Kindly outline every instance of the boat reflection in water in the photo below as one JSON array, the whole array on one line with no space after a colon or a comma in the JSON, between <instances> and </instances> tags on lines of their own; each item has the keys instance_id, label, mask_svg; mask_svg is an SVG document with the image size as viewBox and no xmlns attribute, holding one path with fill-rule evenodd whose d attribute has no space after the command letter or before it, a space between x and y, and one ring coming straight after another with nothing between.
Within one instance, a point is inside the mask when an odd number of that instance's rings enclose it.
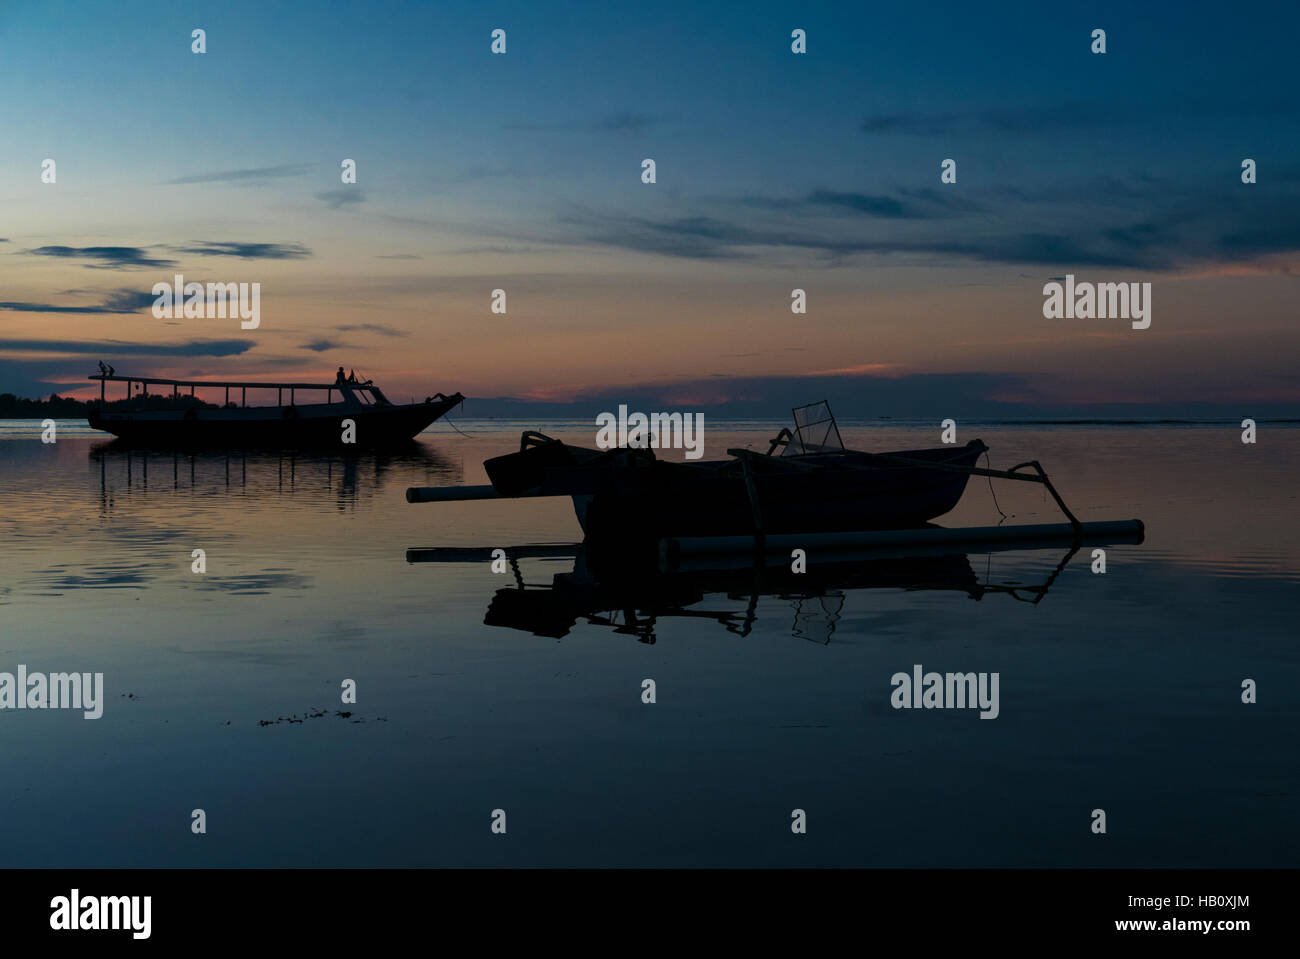
<instances>
[{"instance_id":1,"label":"boat reflection in water","mask_svg":"<svg viewBox=\"0 0 1300 959\"><path fill-rule=\"evenodd\" d=\"M579 622L602 627L654 644L659 620L683 618L715 621L727 631L744 637L754 630L761 596L789 602L792 636L820 643L829 643L851 591L871 589L958 591L977 601L995 594L1034 604L1045 598L1054 581L1079 551L1079 545L1064 546L1059 562L1037 585L980 581L967 554L922 549L836 555L829 561L808 564L807 572L793 573L788 557L778 566L747 557L734 559L727 568L686 568L665 572L626 556L603 554L585 545L556 544L514 547L504 550L516 585L495 590L483 623L552 638L565 637ZM407 562L492 562L494 549L433 548L407 550ZM570 558L574 560L572 571L554 574L551 584L526 583L520 560ZM745 611L696 608L711 597L746 602ZM977 554L981 560L998 547Z\"/></svg>"},{"instance_id":2,"label":"boat reflection in water","mask_svg":"<svg viewBox=\"0 0 1300 959\"><path fill-rule=\"evenodd\" d=\"M145 449L116 440L92 445L89 454L91 468L98 473L101 511L110 511L116 497L166 491L188 491L196 494L265 493L328 497L339 510L352 507L378 494L391 480L407 481L421 469L429 479L442 483L461 481L461 466L416 440L385 450L361 450L354 454L285 452L254 449L209 450Z\"/></svg>"}]
</instances>

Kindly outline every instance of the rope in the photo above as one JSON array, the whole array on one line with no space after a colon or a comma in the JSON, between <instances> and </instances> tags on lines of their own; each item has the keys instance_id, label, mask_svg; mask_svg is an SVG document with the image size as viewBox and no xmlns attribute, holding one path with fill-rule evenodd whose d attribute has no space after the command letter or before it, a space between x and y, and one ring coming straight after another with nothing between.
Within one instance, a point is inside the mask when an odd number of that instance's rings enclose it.
<instances>
[{"instance_id":1,"label":"rope","mask_svg":"<svg viewBox=\"0 0 1300 959\"><path fill-rule=\"evenodd\" d=\"M1008 514L1002 511L998 503L992 482L992 477L988 475L987 479L991 495L995 506L1003 520L1009 518ZM987 469L992 469L987 449L984 454Z\"/></svg>"},{"instance_id":2,"label":"rope","mask_svg":"<svg viewBox=\"0 0 1300 959\"><path fill-rule=\"evenodd\" d=\"M467 437L472 437L478 434L467 433L459 428L452 422L447 414L444 414L441 420L451 427L456 432Z\"/></svg>"}]
</instances>

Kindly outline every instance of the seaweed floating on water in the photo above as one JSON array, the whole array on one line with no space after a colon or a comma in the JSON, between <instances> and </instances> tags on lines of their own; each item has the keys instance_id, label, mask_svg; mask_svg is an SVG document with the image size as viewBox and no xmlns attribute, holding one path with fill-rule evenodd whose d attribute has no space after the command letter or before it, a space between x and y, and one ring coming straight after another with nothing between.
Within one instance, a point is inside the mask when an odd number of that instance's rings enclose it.
<instances>
[{"instance_id":1,"label":"seaweed floating on water","mask_svg":"<svg viewBox=\"0 0 1300 959\"><path fill-rule=\"evenodd\" d=\"M268 726L283 723L302 723L306 719L312 719L324 717L328 714L327 710L312 707L300 717L296 712L290 716L281 716L273 720L259 720L257 726ZM335 715L345 719L352 717L353 713L349 711L336 711ZM365 722L361 719L354 719L354 723Z\"/></svg>"}]
</instances>

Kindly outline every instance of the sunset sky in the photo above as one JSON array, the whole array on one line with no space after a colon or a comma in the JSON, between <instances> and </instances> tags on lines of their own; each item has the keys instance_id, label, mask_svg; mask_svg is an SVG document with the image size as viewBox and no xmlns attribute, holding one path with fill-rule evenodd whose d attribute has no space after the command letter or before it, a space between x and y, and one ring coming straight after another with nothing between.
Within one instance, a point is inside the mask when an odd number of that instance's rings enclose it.
<instances>
[{"instance_id":1,"label":"sunset sky","mask_svg":"<svg viewBox=\"0 0 1300 959\"><path fill-rule=\"evenodd\" d=\"M328 380L340 364L374 378L394 399L443 392L543 400L650 395L667 404L793 406L832 393L856 415L988 408L1034 415L1113 405L1277 416L1300 410L1300 127L1293 71L1300 7L1175 3L973 5L473 3L15 3L0 6L0 392L96 395L85 379L100 358L125 372L158 376ZM149 289L179 272L188 280L261 283L261 328L244 331L236 320L156 320ZM1042 285L1068 273L1084 281L1152 283L1152 327L1138 331L1124 319L1044 320ZM790 291L807 290L808 315L791 315ZM489 312L492 289L507 290L508 314ZM357 161L357 184L339 182L343 158ZM490 53L492 29L507 30L507 53ZM1107 30L1107 53L1090 53L1092 29ZM957 183L939 182L943 159L957 160ZM1242 159L1257 161L1258 183L1242 184ZM807 31L807 54L790 52L794 28ZM656 160L657 183L641 183L641 160ZM192 29L206 30L207 53L191 53ZM43 159L57 161L57 183L41 183Z\"/></svg>"}]
</instances>

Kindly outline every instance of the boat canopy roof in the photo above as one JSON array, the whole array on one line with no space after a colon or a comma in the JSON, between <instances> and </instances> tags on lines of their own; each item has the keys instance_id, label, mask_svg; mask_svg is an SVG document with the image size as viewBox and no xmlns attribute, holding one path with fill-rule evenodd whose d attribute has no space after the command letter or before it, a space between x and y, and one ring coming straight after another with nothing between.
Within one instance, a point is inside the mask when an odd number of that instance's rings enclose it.
<instances>
[{"instance_id":1,"label":"boat canopy roof","mask_svg":"<svg viewBox=\"0 0 1300 959\"><path fill-rule=\"evenodd\" d=\"M152 385L158 384L179 387L179 386L280 389L305 389L336 390L343 387L353 390L377 390L372 381L349 382L337 380L325 383L229 381L205 380L185 380L126 375L94 374L87 378L91 380L110 382L131 382Z\"/></svg>"}]
</instances>

